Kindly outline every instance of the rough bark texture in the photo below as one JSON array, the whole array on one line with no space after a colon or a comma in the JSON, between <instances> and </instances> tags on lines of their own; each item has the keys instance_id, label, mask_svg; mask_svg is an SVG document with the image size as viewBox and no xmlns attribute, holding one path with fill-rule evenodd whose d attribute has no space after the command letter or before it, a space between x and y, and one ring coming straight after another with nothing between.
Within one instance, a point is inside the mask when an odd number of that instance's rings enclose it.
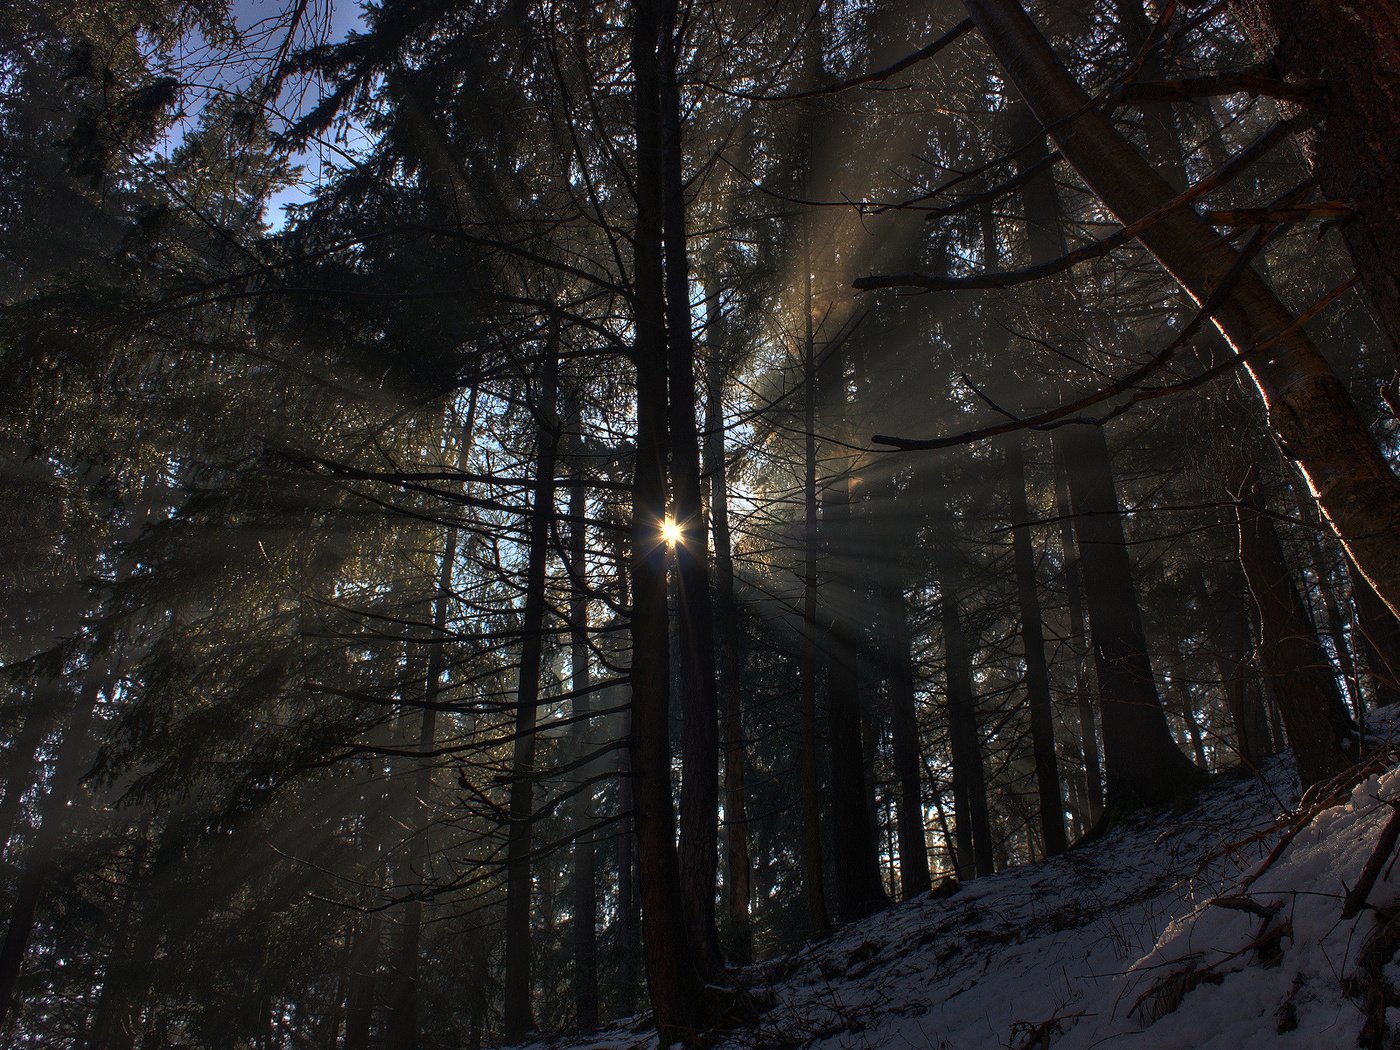
<instances>
[{"instance_id":1,"label":"rough bark texture","mask_svg":"<svg viewBox=\"0 0 1400 1050\"><path fill-rule=\"evenodd\" d=\"M1142 231L1138 239L1197 302L1203 302L1239 270L1213 319L1236 351L1252 354L1245 363L1265 402L1271 427L1285 453L1298 461L1323 512L1372 585L1393 611L1400 608L1400 483L1375 445L1337 377L1260 276L1250 266L1238 267L1238 257L1191 208L1176 208ZM964 0L983 37L1069 161L1121 222L1129 224L1156 212L1175 197L1171 187L1142 158L1095 106L1065 69L1016 0Z\"/></svg>"},{"instance_id":2,"label":"rough bark texture","mask_svg":"<svg viewBox=\"0 0 1400 1050\"><path fill-rule=\"evenodd\" d=\"M1285 80L1321 85L1316 111L1321 122L1301 139L1323 197L1354 203L1358 215L1341 227L1359 274L1394 349L1400 350L1400 203L1400 0L1352 0L1346 3L1317 0L1232 0L1230 7L1254 43L1261 60L1271 60Z\"/></svg>"},{"instance_id":3,"label":"rough bark texture","mask_svg":"<svg viewBox=\"0 0 1400 1050\"><path fill-rule=\"evenodd\" d=\"M1099 686L1107 799L1110 806L1159 805L1192 788L1199 781L1199 769L1180 751L1170 733L1151 664L1115 489L1110 458L1102 427L1075 424L1054 432L1062 447L1074 515L1076 537Z\"/></svg>"}]
</instances>

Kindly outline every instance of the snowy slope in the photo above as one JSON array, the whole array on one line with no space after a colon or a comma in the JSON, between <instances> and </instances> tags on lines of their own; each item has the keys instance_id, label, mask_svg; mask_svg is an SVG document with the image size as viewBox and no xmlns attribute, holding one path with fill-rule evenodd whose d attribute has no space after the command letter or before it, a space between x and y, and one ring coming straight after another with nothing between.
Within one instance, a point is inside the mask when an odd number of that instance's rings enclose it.
<instances>
[{"instance_id":1,"label":"snowy slope","mask_svg":"<svg viewBox=\"0 0 1400 1050\"><path fill-rule=\"evenodd\" d=\"M971 884L950 898L912 901L849 927L791 957L751 967L734 976L769 1005L754 1024L719 1045L733 1047L849 1047L978 1050L985 1048L1245 1050L1358 1046L1369 1000L1373 1014L1387 975L1400 987L1400 964L1381 970L1400 940L1366 951L1378 912L1342 921L1343 897L1360 875L1400 794L1400 767L1378 772L1330 806L1292 818L1282 814L1297 799L1287 756L1273 761L1260 780L1228 780L1216 785L1188 809L1119 829L1105 841L1047 863L1016 868ZM655 1043L637 1032L613 1031L582 1042L560 1041L558 1047L640 1048ZM1387 865L1369 898L1373 905L1400 903L1400 876ZM1388 1020L1400 1027L1400 1008Z\"/></svg>"}]
</instances>

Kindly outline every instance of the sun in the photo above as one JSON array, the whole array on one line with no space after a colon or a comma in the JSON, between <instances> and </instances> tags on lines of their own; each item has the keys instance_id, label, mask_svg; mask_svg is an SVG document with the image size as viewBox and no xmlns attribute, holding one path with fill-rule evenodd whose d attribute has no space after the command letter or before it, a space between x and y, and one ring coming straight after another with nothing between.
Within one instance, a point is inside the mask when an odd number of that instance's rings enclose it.
<instances>
[{"instance_id":1,"label":"sun","mask_svg":"<svg viewBox=\"0 0 1400 1050\"><path fill-rule=\"evenodd\" d=\"M682 528L669 516L663 520L661 527L661 535L664 542L669 546L673 547L682 542L683 535Z\"/></svg>"}]
</instances>

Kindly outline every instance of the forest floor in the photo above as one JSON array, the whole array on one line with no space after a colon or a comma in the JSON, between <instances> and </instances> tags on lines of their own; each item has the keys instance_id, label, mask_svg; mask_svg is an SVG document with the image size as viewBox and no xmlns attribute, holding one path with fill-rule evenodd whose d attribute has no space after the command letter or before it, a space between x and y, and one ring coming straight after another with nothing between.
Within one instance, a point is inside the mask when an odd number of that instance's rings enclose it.
<instances>
[{"instance_id":1,"label":"forest floor","mask_svg":"<svg viewBox=\"0 0 1400 1050\"><path fill-rule=\"evenodd\" d=\"M928 1050L1144 1048L1155 1050L1234 1050L1400 1046L1400 959L1400 876L1386 847L1377 856L1386 862L1359 917L1341 918L1348 891L1358 883L1400 801L1400 766L1381 758L1359 787L1300 804L1289 755L1272 759L1259 777L1220 776L1187 807L1126 823L1103 840L1048 862L1018 867L969 884L950 897L908 901L784 957L732 972L760 1008L755 1020L716 1044L733 1048L857 1047ZM656 1045L644 1032L622 1028L549 1046L619 1050ZM1393 708L1372 724L1400 740L1400 714ZM1372 751L1396 762L1393 746Z\"/></svg>"}]
</instances>

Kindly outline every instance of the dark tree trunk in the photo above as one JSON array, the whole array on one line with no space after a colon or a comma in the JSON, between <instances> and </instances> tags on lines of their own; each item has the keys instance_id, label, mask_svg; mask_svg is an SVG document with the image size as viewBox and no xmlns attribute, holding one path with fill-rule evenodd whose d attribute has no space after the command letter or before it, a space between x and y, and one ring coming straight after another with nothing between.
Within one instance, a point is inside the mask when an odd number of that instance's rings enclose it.
<instances>
[{"instance_id":1,"label":"dark tree trunk","mask_svg":"<svg viewBox=\"0 0 1400 1050\"><path fill-rule=\"evenodd\" d=\"M1100 426L1074 425L1055 430L1055 440L1061 445L1075 520L1075 530L1099 685L1107 796L1109 806L1160 805L1199 783L1200 771L1179 749L1171 735L1154 678L1125 540L1106 439Z\"/></svg>"},{"instance_id":2,"label":"dark tree trunk","mask_svg":"<svg viewBox=\"0 0 1400 1050\"><path fill-rule=\"evenodd\" d=\"M1064 852L1068 845L1064 825L1064 809L1056 760L1054 721L1035 568L1035 560L1028 521L1030 516L1025 494L1024 458L1020 435L1012 435L1004 444L1008 506L1012 526L1013 548L1026 676L1027 699L1031 723L1033 755L1038 789L1042 837L1045 855L1052 856Z\"/></svg>"},{"instance_id":3,"label":"dark tree trunk","mask_svg":"<svg viewBox=\"0 0 1400 1050\"><path fill-rule=\"evenodd\" d=\"M682 725L682 774L679 843L683 901L690 938L703 952L698 961L709 974L722 968L716 918L719 751L714 625L702 502L690 292L690 272L686 236L680 93L677 81L676 0L661 4L660 71L662 98L662 194L672 496L675 522L681 536L673 546L677 578Z\"/></svg>"},{"instance_id":4,"label":"dark tree trunk","mask_svg":"<svg viewBox=\"0 0 1400 1050\"><path fill-rule=\"evenodd\" d=\"M429 854L427 834L430 821L433 751L436 741L436 709L439 699L444 668L448 610L452 589L452 574L457 552L458 530L451 526L444 542L431 617L433 635L430 641L418 746L423 756L411 782L413 811L406 825L411 836L406 875L401 881L408 886L413 879L427 881ZM418 1042L417 1005L419 980L418 976L423 904L419 891L414 890L404 905L399 931L400 939L395 988L385 1031L385 1050L415 1050Z\"/></svg>"},{"instance_id":5,"label":"dark tree trunk","mask_svg":"<svg viewBox=\"0 0 1400 1050\"><path fill-rule=\"evenodd\" d=\"M1078 551L1068 487L1068 476L1059 442L1053 444L1053 456L1056 484L1056 511L1060 524L1060 540L1064 569L1065 590L1069 617L1069 642L1074 661L1075 700L1080 730L1080 745L1084 763L1086 798L1090 827L1097 822L1103 807L1103 782L1096 719L1086 672L1087 653Z\"/></svg>"},{"instance_id":6,"label":"dark tree trunk","mask_svg":"<svg viewBox=\"0 0 1400 1050\"><path fill-rule=\"evenodd\" d=\"M1282 716L1304 788L1340 774L1359 759L1354 731L1336 686L1332 667L1309 619L1288 568L1272 518L1263 512L1262 489L1252 471L1239 504L1240 560L1258 611L1261 630L1259 652L1267 684Z\"/></svg>"},{"instance_id":7,"label":"dark tree trunk","mask_svg":"<svg viewBox=\"0 0 1400 1050\"><path fill-rule=\"evenodd\" d=\"M809 235L805 221L803 226L804 288L804 336L803 351L804 441L803 606L800 678L800 732L799 774L802 802L802 863L808 922L813 933L823 932L831 926L826 903L819 792L817 710L817 677L818 599L817 592L818 526L816 430L817 372L812 316L813 305Z\"/></svg>"},{"instance_id":8,"label":"dark tree trunk","mask_svg":"<svg viewBox=\"0 0 1400 1050\"><path fill-rule=\"evenodd\" d=\"M837 474L827 479L822 495L820 536L824 565L823 582L826 599L822 613L822 657L827 682L832 836L837 914L843 923L869 914L888 904L880 874L877 842L869 808L862 721L860 630L850 617L859 603L856 574L858 569L852 550L852 491L844 457L835 457ZM846 410L844 358L839 345L829 347L817 370L817 394L824 407L822 426L826 433L843 433Z\"/></svg>"},{"instance_id":9,"label":"dark tree trunk","mask_svg":"<svg viewBox=\"0 0 1400 1050\"><path fill-rule=\"evenodd\" d=\"M945 655L945 669L949 741L952 769L956 847L959 880L994 874L995 864L978 714L971 670L972 658L959 607L963 585L953 538L952 514L946 507L937 512L940 527L933 541L932 553L939 584Z\"/></svg>"},{"instance_id":10,"label":"dark tree trunk","mask_svg":"<svg viewBox=\"0 0 1400 1050\"><path fill-rule=\"evenodd\" d=\"M573 731L573 750L582 787L573 799L573 905L572 910L573 988L577 1026L581 1032L593 1031L599 1026L596 863L592 783L597 763L589 759L598 746L591 733L591 676L588 633L586 489L584 477L578 476L570 486L568 507L570 568L573 578L569 599L570 652ZM571 422L577 422L577 412L570 412Z\"/></svg>"},{"instance_id":11,"label":"dark tree trunk","mask_svg":"<svg viewBox=\"0 0 1400 1050\"><path fill-rule=\"evenodd\" d=\"M528 527L528 558L511 769L509 791L503 1033L508 1042L522 1041L532 1028L531 991L531 859L537 738L535 732L540 690L545 604L545 587L551 525L554 515L554 497L559 421L557 413L558 381L557 322L552 322L540 369L535 409L538 419L537 466Z\"/></svg>"},{"instance_id":12,"label":"dark tree trunk","mask_svg":"<svg viewBox=\"0 0 1400 1050\"><path fill-rule=\"evenodd\" d=\"M95 677L90 676L83 684L77 707L66 728L57 754L49 791L40 806L40 824L25 858L11 906L6 936L0 946L0 1031L4 1030L13 1013L17 987L44 890L59 871L61 843L68 824L65 815L91 760L93 749L92 733L99 690Z\"/></svg>"},{"instance_id":13,"label":"dark tree trunk","mask_svg":"<svg viewBox=\"0 0 1400 1050\"><path fill-rule=\"evenodd\" d=\"M1230 6L1253 41L1260 58L1273 63L1284 80L1320 87L1314 109L1322 121L1302 137L1302 144L1324 198L1354 203L1358 216L1341 227L1358 272L1394 348L1400 350L1400 208L1400 1L1366 0L1362 3L1332 4L1309 0L1231 0Z\"/></svg>"},{"instance_id":14,"label":"dark tree trunk","mask_svg":"<svg viewBox=\"0 0 1400 1050\"><path fill-rule=\"evenodd\" d=\"M1325 516L1368 579L1392 610L1400 609L1400 483L1375 444L1342 385L1303 330L1250 265L1240 266L1237 254L1191 208L1175 208L1141 231L1139 240L1199 303L1233 280L1213 318L1232 346L1241 353L1268 344L1269 353L1244 362L1264 400L1272 427L1284 452L1298 461ZM1171 188L1124 139L1061 64L1017 0L963 0L982 36L1067 158L1120 221L1128 224L1155 214L1175 196Z\"/></svg>"},{"instance_id":15,"label":"dark tree trunk","mask_svg":"<svg viewBox=\"0 0 1400 1050\"><path fill-rule=\"evenodd\" d=\"M374 912L364 920L353 939L351 954L351 973L346 1011L346 1027L343 1050L365 1050L369 1045L378 971L382 919L380 913Z\"/></svg>"},{"instance_id":16,"label":"dark tree trunk","mask_svg":"<svg viewBox=\"0 0 1400 1050\"><path fill-rule=\"evenodd\" d=\"M898 786L897 828L900 881L903 898L907 900L930 891L931 881L924 818L920 755L912 653L912 638L905 595L896 573L886 573L882 579L888 591L882 606L886 653L885 668L889 689L892 759Z\"/></svg>"},{"instance_id":17,"label":"dark tree trunk","mask_svg":"<svg viewBox=\"0 0 1400 1050\"><path fill-rule=\"evenodd\" d=\"M634 235L634 361L637 377L636 440L631 531L632 650L631 769L648 983L660 1041L663 1048L704 1028L700 946L691 943L681 902L681 881L675 841L669 724L669 655L666 550L659 533L666 514L666 464L668 449L667 351L662 247L662 114L659 64L663 8L673 0L640 0L635 9L631 47L637 127L636 172L637 214Z\"/></svg>"},{"instance_id":18,"label":"dark tree trunk","mask_svg":"<svg viewBox=\"0 0 1400 1050\"><path fill-rule=\"evenodd\" d=\"M734 962L746 963L752 960L752 935L749 910L752 895L745 774L745 744L740 693L740 672L743 659L735 594L726 472L723 397L725 375L721 358L725 348L725 317L719 311L710 321L712 349L708 373L704 471L710 479L712 532L715 557L715 612L718 631L717 660L717 683L723 720L725 841L725 888L729 949Z\"/></svg>"},{"instance_id":19,"label":"dark tree trunk","mask_svg":"<svg viewBox=\"0 0 1400 1050\"><path fill-rule=\"evenodd\" d=\"M1400 623L1379 598L1361 573L1360 574L1349 560L1347 566L1352 585L1352 596L1356 611L1356 626L1361 640L1373 706L1386 706L1400 701Z\"/></svg>"}]
</instances>

